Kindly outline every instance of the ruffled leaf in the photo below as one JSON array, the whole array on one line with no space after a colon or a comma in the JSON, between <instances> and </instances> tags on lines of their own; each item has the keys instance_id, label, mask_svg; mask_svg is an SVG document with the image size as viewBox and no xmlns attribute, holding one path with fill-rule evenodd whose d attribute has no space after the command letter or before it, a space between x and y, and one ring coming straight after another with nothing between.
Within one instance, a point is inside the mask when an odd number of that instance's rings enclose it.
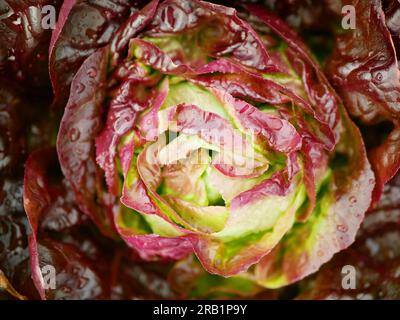
<instances>
[{"instance_id":1,"label":"ruffled leaf","mask_svg":"<svg viewBox=\"0 0 400 320\"><path fill-rule=\"evenodd\" d=\"M336 35L336 46L328 70L333 83L341 95L350 114L366 125L366 130L375 132L370 136L379 137L383 135L381 130L376 131L372 125L385 121L391 122L393 126L388 135L378 139L378 143L373 145L369 152L369 157L377 178L376 187L374 191L374 202L378 201L383 189L384 184L394 176L400 166L400 154L399 125L398 120L400 109L399 110L400 92L399 68L393 40L388 28L381 2L380 0L368 1L344 1L344 3L355 6L357 29Z\"/></svg>"}]
</instances>

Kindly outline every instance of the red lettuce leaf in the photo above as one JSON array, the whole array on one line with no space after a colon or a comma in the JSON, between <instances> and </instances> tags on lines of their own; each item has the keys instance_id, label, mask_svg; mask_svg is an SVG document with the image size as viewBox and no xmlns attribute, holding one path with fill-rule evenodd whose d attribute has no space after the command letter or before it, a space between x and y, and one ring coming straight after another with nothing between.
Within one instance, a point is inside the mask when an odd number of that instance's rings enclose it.
<instances>
[{"instance_id":1,"label":"red lettuce leaf","mask_svg":"<svg viewBox=\"0 0 400 320\"><path fill-rule=\"evenodd\" d=\"M295 70L302 78L307 96L314 110L314 115L322 124L326 124L334 133L334 137L330 137L334 145L338 137L337 126L339 121L338 102L338 98L335 94L326 78L323 74L319 66L302 40L293 30L289 28L285 22L256 5L249 5L247 8L251 14L257 17L287 42L290 49L289 52Z\"/></svg>"},{"instance_id":2,"label":"red lettuce leaf","mask_svg":"<svg viewBox=\"0 0 400 320\"><path fill-rule=\"evenodd\" d=\"M30 90L37 95L42 95L50 85L47 69L48 61L48 48L52 30L44 27L42 23L44 16L42 12L42 8L47 5L51 5L57 12L61 4L61 0L44 0L32 1L28 0L22 1L11 0L1 1L0 8L2 15L0 19L0 47L0 75L7 75L8 80L14 79L26 85L26 90ZM43 90L34 90L38 88Z\"/></svg>"},{"instance_id":3,"label":"red lettuce leaf","mask_svg":"<svg viewBox=\"0 0 400 320\"><path fill-rule=\"evenodd\" d=\"M259 18L286 40L291 50L292 58L299 63L298 73L302 75L304 85L307 96L315 110L317 118L329 128L334 134L334 141L338 143L335 150L337 155L345 158L345 164L335 165L335 158L330 159L332 170L332 177L328 178L332 184L325 195L321 194L314 213L304 223L302 215L299 219L300 223L294 225L292 229L270 254L266 256L255 268L255 277L262 284L272 287L276 287L294 282L309 274L314 272L337 252L347 248L354 240L357 231L371 200L370 193L374 185L374 179L368 162L366 158L365 149L360 133L344 111L338 98L310 53L298 36L279 19L271 15L260 7L248 5L250 12ZM314 187L315 181L309 181L307 176L306 181L307 191L313 200ZM306 174L311 171L318 171L318 165L314 169L312 159L308 159ZM310 156L319 158L319 152L315 152Z\"/></svg>"},{"instance_id":4,"label":"red lettuce leaf","mask_svg":"<svg viewBox=\"0 0 400 320\"><path fill-rule=\"evenodd\" d=\"M398 175L385 186L380 202L374 209L368 213L358 234L356 242L347 250L337 255L320 270L315 276L301 283L300 287L303 292L296 298L301 299L400 299L400 281L399 277L400 249L399 244L400 234L399 230L400 216L400 180ZM345 290L342 285L343 276L342 271L343 266L351 266L355 268L356 274L356 288Z\"/></svg>"},{"instance_id":5,"label":"red lettuce leaf","mask_svg":"<svg viewBox=\"0 0 400 320\"><path fill-rule=\"evenodd\" d=\"M33 152L26 163L24 195L24 204L32 232L29 236L30 264L35 285L42 299L106 299L147 298L173 297L173 293L166 282L166 275L161 272L158 273L149 269L150 265L142 265L131 258L123 248L119 248L114 242L103 239L94 230L91 223L84 214L80 212L75 202L74 194L58 168L57 155L54 148L45 148ZM43 288L41 268L47 265L54 266L56 273L56 289ZM143 277L148 282L145 288Z\"/></svg>"},{"instance_id":6,"label":"red lettuce leaf","mask_svg":"<svg viewBox=\"0 0 400 320\"><path fill-rule=\"evenodd\" d=\"M154 93L155 90L149 90L146 86L147 82L153 83L153 79L145 74L142 77L138 75L136 79L128 79L121 84L117 89L114 97L110 102L105 126L100 134L96 138L96 160L100 167L104 170L108 187L110 192L115 195L119 193L117 182L118 177L115 166L115 158L117 154L117 147L120 141L120 138L133 129L137 119L137 115L153 102L155 108L160 107L164 100L168 92L168 88L162 89L158 92ZM125 164L130 165L130 160ZM143 89L140 93L138 88ZM145 91L149 91L148 95Z\"/></svg>"},{"instance_id":7,"label":"red lettuce leaf","mask_svg":"<svg viewBox=\"0 0 400 320\"><path fill-rule=\"evenodd\" d=\"M137 1L115 1L117 0L107 1L98 0L94 1L68 0L64 2L59 14L59 18L52 35L51 44L49 51L49 65L51 80L55 97L55 105L59 105L63 106L68 97L70 85L75 74L78 70L85 59L99 48L108 44L121 23L129 16L130 10L134 10L138 6Z\"/></svg>"},{"instance_id":8,"label":"red lettuce leaf","mask_svg":"<svg viewBox=\"0 0 400 320\"><path fill-rule=\"evenodd\" d=\"M108 49L104 48L99 50L88 58L77 73L72 83L72 91L59 130L57 144L57 150L62 171L69 181L75 192L80 209L92 218L104 234L113 235L111 209L113 199L103 192L101 175L99 175L95 160L95 151L94 140L99 132L102 118L103 110L101 105L105 96L105 89L104 85L108 55Z\"/></svg>"},{"instance_id":9,"label":"red lettuce leaf","mask_svg":"<svg viewBox=\"0 0 400 320\"><path fill-rule=\"evenodd\" d=\"M55 225L46 219L49 215L56 216L61 216L67 228L75 225L80 221L71 221L74 217L74 198L67 200L65 188L60 188L55 179L49 180L46 172L56 173L59 169L53 167L58 165L56 153L53 148L34 151L27 160L24 181L24 205L32 232L29 236L30 266L34 283L42 299L75 298L99 298L105 291L101 278L84 256L72 246L37 235L39 230L46 226L41 226L44 222L53 230ZM46 265L54 266L56 272L56 283L59 289L54 291L55 287L45 291L42 269Z\"/></svg>"},{"instance_id":10,"label":"red lettuce leaf","mask_svg":"<svg viewBox=\"0 0 400 320\"><path fill-rule=\"evenodd\" d=\"M119 229L119 233L126 243L136 250L140 256L142 258L146 261L158 260L167 261L173 260L171 261L179 260L186 257L193 252L193 248L190 241L177 237L162 237L155 234L145 235L138 235L134 234L128 229Z\"/></svg>"},{"instance_id":11,"label":"red lettuce leaf","mask_svg":"<svg viewBox=\"0 0 400 320\"><path fill-rule=\"evenodd\" d=\"M29 262L29 253L28 242L26 234L28 229L27 222L25 218L14 213L7 216L0 216L0 263L2 271L9 281L19 293L30 299L38 299L39 297L31 278Z\"/></svg>"},{"instance_id":12,"label":"red lettuce leaf","mask_svg":"<svg viewBox=\"0 0 400 320\"><path fill-rule=\"evenodd\" d=\"M25 100L21 96L21 90L11 82L0 78L0 170L3 174L10 173L17 171L25 157L26 149L25 127L26 122L23 116Z\"/></svg>"},{"instance_id":13,"label":"red lettuce leaf","mask_svg":"<svg viewBox=\"0 0 400 320\"><path fill-rule=\"evenodd\" d=\"M342 137L340 142L342 151L341 157L345 157L345 165L338 163L334 166L328 189L322 188L322 193L316 196L320 197L313 213L305 222L300 219L300 223L293 226L291 230L273 251L258 264L255 269L255 276L262 284L264 280L273 287L277 284L283 283L287 284L292 283L318 270L321 265L329 261L335 253L345 249L353 243L358 230L371 201L371 194L374 187L373 173L367 160L361 135L355 125L344 114L343 123L347 131ZM330 160L334 162L339 160Z\"/></svg>"},{"instance_id":14,"label":"red lettuce leaf","mask_svg":"<svg viewBox=\"0 0 400 320\"><path fill-rule=\"evenodd\" d=\"M369 157L376 175L377 182L374 194L374 201L379 200L384 184L394 176L400 167L400 142L399 135L400 129L398 120L400 113L399 105L400 99L400 89L399 68L395 49L392 37L388 29L380 0L371 1L343 1L343 4L355 5L357 28L336 36L336 43L335 50L329 64L328 72L333 83L341 95L350 114L366 126L366 130L373 131L376 136L382 137L378 144L370 146ZM378 130L371 126L383 122L392 123L393 127L386 137Z\"/></svg>"},{"instance_id":15,"label":"red lettuce leaf","mask_svg":"<svg viewBox=\"0 0 400 320\"><path fill-rule=\"evenodd\" d=\"M117 31L113 37L111 43L111 50L114 55L114 60L118 59L118 58L123 51L127 49L130 40L138 34L144 28L150 23L153 18L158 5L159 0L153 0L148 4L143 9L139 10L130 16L121 26Z\"/></svg>"},{"instance_id":16,"label":"red lettuce leaf","mask_svg":"<svg viewBox=\"0 0 400 320\"><path fill-rule=\"evenodd\" d=\"M272 64L270 57L263 44L256 33L248 23L238 17L235 9L206 2L201 1L183 2L172 0L167 0L160 4L156 14L149 28L148 35L153 36L160 37L180 34L185 31L201 28L205 35L205 41L201 42L201 38L197 39L198 43L192 45L187 42L186 47L193 46L190 50L197 50L196 45L201 47L201 55L217 58L230 55L232 59L246 66L261 71L277 71L276 66ZM188 55L184 57L175 56L172 60L190 60L193 58Z\"/></svg>"}]
</instances>

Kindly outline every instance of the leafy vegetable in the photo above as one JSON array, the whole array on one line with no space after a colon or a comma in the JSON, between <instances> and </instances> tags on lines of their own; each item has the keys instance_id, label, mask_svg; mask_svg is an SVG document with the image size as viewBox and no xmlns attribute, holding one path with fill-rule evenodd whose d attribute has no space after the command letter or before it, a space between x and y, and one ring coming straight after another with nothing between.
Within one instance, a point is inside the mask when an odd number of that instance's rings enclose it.
<instances>
[{"instance_id":1,"label":"leafy vegetable","mask_svg":"<svg viewBox=\"0 0 400 320\"><path fill-rule=\"evenodd\" d=\"M119 26L121 21L125 19L129 16L130 10L137 10L137 1L95 1L65 0L60 10L58 19L52 35L49 51L49 69L54 92L56 105L63 106L67 99L70 86L72 79L85 59L97 50L96 49L107 44Z\"/></svg>"},{"instance_id":2,"label":"leafy vegetable","mask_svg":"<svg viewBox=\"0 0 400 320\"><path fill-rule=\"evenodd\" d=\"M400 90L399 69L394 42L397 38L392 36L390 30L391 26L390 15L385 18L384 9L380 0L372 1L343 1L343 4L352 4L355 8L357 25L356 29L341 33L336 36L336 45L328 71L333 83L338 89L350 114L366 126L366 136L368 140L374 139L370 143L369 157L376 176L376 186L373 199L377 201L382 193L384 184L394 176L400 167L400 156L399 125L398 121L399 113L398 103ZM393 4L394 8L398 8L398 4Z\"/></svg>"},{"instance_id":3,"label":"leafy vegetable","mask_svg":"<svg viewBox=\"0 0 400 320\"><path fill-rule=\"evenodd\" d=\"M0 2L0 299L169 299L174 298L311 299L398 299L398 170L400 166L398 108L399 1L385 0L358 1L352 0L291 1L106 0L7 0ZM353 265L357 272L356 290L342 290L342 266ZM355 6L356 29L344 30L341 25L343 5ZM51 7L58 23L48 28L43 23L44 8ZM48 268L55 268L56 289L46 286Z\"/></svg>"},{"instance_id":4,"label":"leafy vegetable","mask_svg":"<svg viewBox=\"0 0 400 320\"><path fill-rule=\"evenodd\" d=\"M80 208L91 216L103 231L113 214L116 231L145 260L181 259L194 252L207 272L230 277L247 271L249 267L256 264L254 270L242 275L266 287L279 287L298 280L315 271L335 253L350 245L370 203L374 180L358 130L348 118L338 98L301 39L280 20L260 7L249 5L244 12L251 24L240 18L234 9L204 1L153 1L127 19L116 32L109 45L99 49L84 62L72 82L72 91L61 123L57 146L62 170L74 188ZM99 175L101 167L108 190L102 188L101 182L86 183Z\"/></svg>"},{"instance_id":5,"label":"leafy vegetable","mask_svg":"<svg viewBox=\"0 0 400 320\"><path fill-rule=\"evenodd\" d=\"M52 30L51 25L47 28L47 23L42 23L43 19L50 23L52 20L47 21L49 13L47 9L50 5L53 9L52 14L56 14L61 4L61 0L47 0L27 1L5 0L0 2L0 43L1 47L0 52L0 76L5 76L9 80L15 80L26 85L26 90L34 92L38 95L46 96L49 85L49 78L47 70L48 60L48 48Z\"/></svg>"},{"instance_id":6,"label":"leafy vegetable","mask_svg":"<svg viewBox=\"0 0 400 320\"><path fill-rule=\"evenodd\" d=\"M361 300L380 299L398 299L400 295L400 285L398 277L399 253L398 240L400 235L398 226L400 210L399 191L399 177L398 175L386 185L380 201L374 210L368 213L358 234L356 242L347 250L334 257L329 263L322 267L316 277L309 279L301 285L304 289L298 297L300 299L357 299ZM342 285L343 271L343 266L353 266L356 276L355 287L350 290L345 290Z\"/></svg>"},{"instance_id":7,"label":"leafy vegetable","mask_svg":"<svg viewBox=\"0 0 400 320\"><path fill-rule=\"evenodd\" d=\"M130 268L136 268L135 276L130 275L126 265L130 258L122 249L100 241L88 219L77 208L73 192L60 173L54 148L44 148L32 153L26 163L24 194L24 203L30 227L32 232L29 236L30 266L34 283L42 299L108 299L137 298L141 294L145 297L173 296L168 284L150 270L133 261L129 262ZM47 266L55 267L55 288L44 286L49 284ZM133 288L141 287L140 280L143 276L148 278L147 289L139 292L131 292ZM153 291L157 283L164 286L164 290L157 293ZM51 172L56 176L49 177L46 172ZM110 265L109 260L115 261Z\"/></svg>"}]
</instances>

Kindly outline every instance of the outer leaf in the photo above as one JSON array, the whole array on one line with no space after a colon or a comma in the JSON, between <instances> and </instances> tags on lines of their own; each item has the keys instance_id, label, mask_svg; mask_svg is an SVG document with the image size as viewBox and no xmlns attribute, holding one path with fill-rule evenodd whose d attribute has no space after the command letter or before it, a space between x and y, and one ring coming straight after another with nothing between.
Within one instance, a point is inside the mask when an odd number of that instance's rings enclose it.
<instances>
[{"instance_id":1,"label":"outer leaf","mask_svg":"<svg viewBox=\"0 0 400 320\"><path fill-rule=\"evenodd\" d=\"M357 118L364 124L368 126L384 121L392 122L394 127L388 136L379 141L377 146L369 151L371 162L377 178L377 183L374 192L374 201L378 200L386 182L395 175L400 166L399 113L400 90L399 69L396 53L390 33L386 25L385 18L380 0L371 1L343 1L343 4L354 5L356 9L357 29L336 36L336 48L329 67L329 73L334 84L343 97L345 104L351 115ZM376 132L372 135L380 136L382 132ZM375 129L367 127L367 131Z\"/></svg>"},{"instance_id":2,"label":"outer leaf","mask_svg":"<svg viewBox=\"0 0 400 320\"><path fill-rule=\"evenodd\" d=\"M356 242L347 250L337 255L320 270L315 277L302 283L302 291L297 299L355 299L359 300L380 299L398 299L400 295L400 282L398 278L399 252L399 240L400 203L399 194L400 188L398 175L386 185L380 201L374 209L368 213L359 231ZM342 269L345 265L354 267L357 275L356 286L353 290L344 290L342 286Z\"/></svg>"},{"instance_id":3,"label":"outer leaf","mask_svg":"<svg viewBox=\"0 0 400 320\"><path fill-rule=\"evenodd\" d=\"M87 57L95 52L97 48L103 47L109 43L122 21L129 16L131 8L135 8L137 5L136 1L107 1L97 0L93 1L71 0L65 0L59 14L59 18L53 32L49 54L50 59L49 65L51 80L55 97L55 104L63 106L67 100L70 86L74 76Z\"/></svg>"},{"instance_id":4,"label":"outer leaf","mask_svg":"<svg viewBox=\"0 0 400 320\"><path fill-rule=\"evenodd\" d=\"M207 40L203 43L201 37L195 39L193 44L183 42L183 46L187 49L194 50L201 56L196 63L204 61L207 56L218 58L218 57L227 55L236 61L246 66L254 68L261 71L274 71L277 69L271 63L270 58L257 34L248 23L238 17L234 9L202 1L190 1L183 2L172 0L168 0L163 2L159 7L150 27L149 34L158 38L165 36L175 35L190 30L196 30L200 33L204 32ZM176 52L169 56L173 61L177 58L183 62L188 62L193 58L179 51L177 56L175 56ZM202 47L201 51L196 50L196 45ZM207 37L207 32L211 35Z\"/></svg>"},{"instance_id":5,"label":"outer leaf","mask_svg":"<svg viewBox=\"0 0 400 320\"><path fill-rule=\"evenodd\" d=\"M64 221L74 214L75 208L72 207L68 213L62 213L61 210L56 210L58 200L65 197L65 191L60 189L61 194L57 194L53 185L52 187L45 173L57 162L56 154L54 149L43 149L33 153L28 160L26 164L26 170L24 180L24 204L31 230L29 237L30 265L32 272L32 277L36 287L42 299L46 299L47 295L52 296L51 290L47 292L45 290L43 276L41 268L47 264L58 267L56 274L61 291L55 291L53 298L60 298L59 294L71 298L92 298L97 297L103 293L105 289L98 274L86 259L74 248L62 243L58 243L51 240L39 241L38 236L39 227L41 223L47 223L50 228L54 226L49 221L44 219L49 213L54 216L55 214L64 215ZM76 224L75 220L72 224Z\"/></svg>"},{"instance_id":6,"label":"outer leaf","mask_svg":"<svg viewBox=\"0 0 400 320\"><path fill-rule=\"evenodd\" d=\"M50 42L51 32L51 28L45 28L42 22L45 17L48 13L42 10L44 7L50 5L55 9L56 13L61 5L61 0L47 0L29 1L3 0L0 4L0 10L2 14L0 18L0 75L6 75L9 80L13 79L26 85L26 91L32 91L37 95L46 96L49 85L49 79L47 70L48 58L48 47ZM32 90L30 89L41 88L41 90Z\"/></svg>"},{"instance_id":7,"label":"outer leaf","mask_svg":"<svg viewBox=\"0 0 400 320\"><path fill-rule=\"evenodd\" d=\"M106 75L106 70L108 54L108 48L100 49L88 58L77 73L72 83L72 88L76 88L71 94L60 127L57 143L57 150L62 170L74 189L80 209L92 218L99 227L102 232L109 235L112 234L111 222L105 213L106 208L112 204L102 197L103 195L98 196L97 192L101 193L104 191L96 189L100 182L95 163L94 139L98 134L102 116L102 104L105 97L105 89L103 85ZM96 197L100 203L95 202Z\"/></svg>"},{"instance_id":8,"label":"outer leaf","mask_svg":"<svg viewBox=\"0 0 400 320\"><path fill-rule=\"evenodd\" d=\"M346 129L341 138L339 148L347 160L344 165L334 168L332 176L327 178L327 183L318 196L317 204L311 217L305 222L301 222L293 226L291 230L279 244L270 255L266 256L255 268L254 279L264 286L271 288L277 288L294 282L316 271L324 263L330 260L335 253L346 248L354 242L356 233L370 204L372 191L374 187L374 181L373 174L367 161L361 136L354 124L343 114L343 123Z\"/></svg>"}]
</instances>

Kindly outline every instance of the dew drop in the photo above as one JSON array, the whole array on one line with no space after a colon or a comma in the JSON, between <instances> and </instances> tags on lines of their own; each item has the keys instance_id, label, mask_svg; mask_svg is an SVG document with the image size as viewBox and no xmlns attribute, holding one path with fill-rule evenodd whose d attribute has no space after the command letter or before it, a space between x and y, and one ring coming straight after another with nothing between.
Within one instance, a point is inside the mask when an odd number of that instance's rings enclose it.
<instances>
[{"instance_id":1,"label":"dew drop","mask_svg":"<svg viewBox=\"0 0 400 320\"><path fill-rule=\"evenodd\" d=\"M95 78L97 75L97 70L93 67L91 67L87 72L88 76L91 78Z\"/></svg>"},{"instance_id":2,"label":"dew drop","mask_svg":"<svg viewBox=\"0 0 400 320\"><path fill-rule=\"evenodd\" d=\"M75 155L79 157L81 157L83 154L84 153L82 149L80 148L75 148Z\"/></svg>"},{"instance_id":3,"label":"dew drop","mask_svg":"<svg viewBox=\"0 0 400 320\"><path fill-rule=\"evenodd\" d=\"M39 187L44 188L44 182L42 178L40 177L37 178L37 183Z\"/></svg>"},{"instance_id":4,"label":"dew drop","mask_svg":"<svg viewBox=\"0 0 400 320\"><path fill-rule=\"evenodd\" d=\"M69 138L71 142L74 142L78 140L80 136L80 132L79 129L75 128L72 128L69 133Z\"/></svg>"},{"instance_id":5,"label":"dew drop","mask_svg":"<svg viewBox=\"0 0 400 320\"><path fill-rule=\"evenodd\" d=\"M76 86L76 90L78 94L80 94L85 90L85 86L81 83L78 83Z\"/></svg>"},{"instance_id":6,"label":"dew drop","mask_svg":"<svg viewBox=\"0 0 400 320\"><path fill-rule=\"evenodd\" d=\"M348 227L347 226L342 224L338 224L336 228L337 228L337 230L344 233L348 231Z\"/></svg>"},{"instance_id":7,"label":"dew drop","mask_svg":"<svg viewBox=\"0 0 400 320\"><path fill-rule=\"evenodd\" d=\"M307 255L306 253L302 253L299 258L299 264L300 266L304 266L307 262L308 258L307 260Z\"/></svg>"},{"instance_id":8,"label":"dew drop","mask_svg":"<svg viewBox=\"0 0 400 320\"><path fill-rule=\"evenodd\" d=\"M268 120L268 127L273 130L280 130L282 128L283 124L281 120L277 118L278 119L274 119L272 118Z\"/></svg>"},{"instance_id":9,"label":"dew drop","mask_svg":"<svg viewBox=\"0 0 400 320\"><path fill-rule=\"evenodd\" d=\"M152 211L152 209L153 209L151 204L147 203L144 205L145 212L146 211Z\"/></svg>"},{"instance_id":10,"label":"dew drop","mask_svg":"<svg viewBox=\"0 0 400 320\"><path fill-rule=\"evenodd\" d=\"M381 82L383 80L383 76L381 72L379 72L375 74L374 79L376 82Z\"/></svg>"},{"instance_id":11,"label":"dew drop","mask_svg":"<svg viewBox=\"0 0 400 320\"><path fill-rule=\"evenodd\" d=\"M357 200L355 196L350 196L349 199L350 203L353 204L357 203Z\"/></svg>"}]
</instances>

